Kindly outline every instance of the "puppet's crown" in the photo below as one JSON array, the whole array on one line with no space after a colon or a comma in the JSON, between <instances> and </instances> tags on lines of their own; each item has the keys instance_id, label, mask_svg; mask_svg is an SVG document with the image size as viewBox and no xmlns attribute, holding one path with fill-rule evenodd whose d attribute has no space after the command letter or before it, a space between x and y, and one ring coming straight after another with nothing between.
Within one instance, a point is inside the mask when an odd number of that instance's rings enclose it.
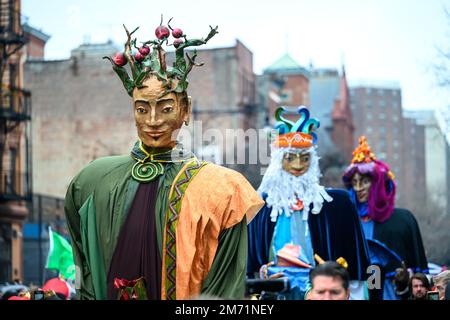
<instances>
[{"instance_id":1,"label":"puppet's crown","mask_svg":"<svg viewBox=\"0 0 450 320\"><path fill-rule=\"evenodd\" d=\"M218 26L214 28L210 26L210 31L206 38L198 39L188 39L180 28L172 28L170 25L171 18L168 22L168 28L162 24L163 20L161 16L161 22L155 31L156 39L143 42L139 48L136 43L137 39L131 37L139 27L135 29L131 32L124 26L127 36L127 40L124 47L124 52L119 52L113 58L107 57L103 57L110 61L114 70L118 75L122 81L127 93L132 96L134 88L141 88L144 80L150 75L156 76L163 84L167 89L162 95L172 92L180 93L185 92L188 86L188 82L187 77L193 66L200 66L204 64L195 62L197 54L195 48L191 56L183 51L189 47L194 47L206 44L217 32ZM165 52L162 45L175 47L175 59L172 67L166 66L165 56ZM172 89L172 80L178 81L176 87ZM125 67L128 63L131 73L131 78ZM169 43L171 35L175 39Z\"/></svg>"},{"instance_id":2,"label":"puppet's crown","mask_svg":"<svg viewBox=\"0 0 450 320\"><path fill-rule=\"evenodd\" d=\"M289 112L286 107L281 107L276 110L275 117L277 121L275 124L275 130L279 131L274 143L278 147L307 148L317 144L317 135L312 131L316 128L320 128L320 124L319 120L310 117L310 112L305 106L299 106L295 112ZM283 117L283 114L300 115L299 119L295 122Z\"/></svg>"}]
</instances>

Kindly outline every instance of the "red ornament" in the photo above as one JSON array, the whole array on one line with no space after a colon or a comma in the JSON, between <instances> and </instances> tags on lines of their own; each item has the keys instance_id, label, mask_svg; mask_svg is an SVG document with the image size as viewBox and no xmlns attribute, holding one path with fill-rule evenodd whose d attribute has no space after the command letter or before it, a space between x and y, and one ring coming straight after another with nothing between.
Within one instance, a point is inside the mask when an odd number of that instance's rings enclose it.
<instances>
[{"instance_id":1,"label":"red ornament","mask_svg":"<svg viewBox=\"0 0 450 320\"><path fill-rule=\"evenodd\" d=\"M150 53L150 48L148 46L144 46L140 48L139 47L139 51L141 55L145 57L146 56Z\"/></svg>"},{"instance_id":2,"label":"red ornament","mask_svg":"<svg viewBox=\"0 0 450 320\"><path fill-rule=\"evenodd\" d=\"M121 67L127 64L127 62L126 58L122 52L118 52L114 57L113 60L116 65Z\"/></svg>"},{"instance_id":3,"label":"red ornament","mask_svg":"<svg viewBox=\"0 0 450 320\"><path fill-rule=\"evenodd\" d=\"M156 37L160 40L162 40L168 38L170 34L170 30L165 26L160 25L160 26L156 28L155 33Z\"/></svg>"},{"instance_id":4,"label":"red ornament","mask_svg":"<svg viewBox=\"0 0 450 320\"><path fill-rule=\"evenodd\" d=\"M134 55L134 59L138 62L142 62L140 61L144 60L145 57L139 52L136 52Z\"/></svg>"},{"instance_id":5,"label":"red ornament","mask_svg":"<svg viewBox=\"0 0 450 320\"><path fill-rule=\"evenodd\" d=\"M293 204L291 207L291 209L295 211L299 211L303 210L304 206L302 201L299 199L298 199L296 204Z\"/></svg>"},{"instance_id":6,"label":"red ornament","mask_svg":"<svg viewBox=\"0 0 450 320\"><path fill-rule=\"evenodd\" d=\"M185 42L181 39L175 39L173 43L174 47L177 48L182 44Z\"/></svg>"},{"instance_id":7,"label":"red ornament","mask_svg":"<svg viewBox=\"0 0 450 320\"><path fill-rule=\"evenodd\" d=\"M174 38L179 38L183 36L183 31L179 28L175 28L172 30L172 34Z\"/></svg>"}]
</instances>

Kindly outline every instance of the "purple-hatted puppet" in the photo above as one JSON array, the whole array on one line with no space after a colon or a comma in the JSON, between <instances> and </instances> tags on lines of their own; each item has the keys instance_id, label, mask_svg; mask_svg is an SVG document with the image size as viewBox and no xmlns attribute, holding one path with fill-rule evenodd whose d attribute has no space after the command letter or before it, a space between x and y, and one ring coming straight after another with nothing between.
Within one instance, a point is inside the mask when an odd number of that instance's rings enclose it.
<instances>
[{"instance_id":1,"label":"purple-hatted puppet","mask_svg":"<svg viewBox=\"0 0 450 320\"><path fill-rule=\"evenodd\" d=\"M378 160L368 144L365 136L360 136L359 145L353 152L353 158L351 163L346 169L343 175L343 181L349 192L351 198L357 209L369 247L372 263L381 265L385 281L379 297L387 300L400 299L402 295L408 294L407 277L401 276L405 266L415 272L427 272L427 261L418 224L414 216L410 211L405 209L395 208L396 185L394 179L394 175L385 162ZM405 278L403 282L400 278Z\"/></svg>"}]
</instances>

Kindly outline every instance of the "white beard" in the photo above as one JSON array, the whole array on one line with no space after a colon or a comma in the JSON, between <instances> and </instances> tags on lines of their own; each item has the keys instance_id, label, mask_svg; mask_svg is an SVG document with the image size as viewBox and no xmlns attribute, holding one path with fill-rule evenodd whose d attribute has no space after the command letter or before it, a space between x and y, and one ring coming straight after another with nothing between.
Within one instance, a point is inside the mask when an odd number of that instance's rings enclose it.
<instances>
[{"instance_id":1,"label":"white beard","mask_svg":"<svg viewBox=\"0 0 450 320\"><path fill-rule=\"evenodd\" d=\"M308 171L304 174L297 177L285 171L282 167L282 163L284 154L289 151L298 152L298 149L288 148L272 148L271 162L263 178L258 191L261 195L267 193L266 203L268 207L272 207L271 215L271 221L275 222L278 215L284 212L287 216L290 216L291 206L296 204L299 198L303 203L303 219L307 219L311 203L312 205L312 213L317 215L321 211L324 199L329 203L332 199L325 190L324 187L319 185L319 180L321 176L320 169L318 164L319 158L317 155L315 145L303 151L310 153L311 161Z\"/></svg>"}]
</instances>

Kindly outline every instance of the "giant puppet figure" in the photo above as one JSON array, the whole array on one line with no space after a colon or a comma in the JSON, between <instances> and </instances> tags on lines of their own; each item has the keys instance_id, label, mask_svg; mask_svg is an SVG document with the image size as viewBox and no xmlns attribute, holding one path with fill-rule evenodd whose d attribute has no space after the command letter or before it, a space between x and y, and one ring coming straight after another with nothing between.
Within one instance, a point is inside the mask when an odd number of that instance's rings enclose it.
<instances>
[{"instance_id":1,"label":"giant puppet figure","mask_svg":"<svg viewBox=\"0 0 450 320\"><path fill-rule=\"evenodd\" d=\"M299 107L294 114L299 118L297 123L283 117L289 111L283 107L276 110L277 122L275 126L279 133L272 145L271 154L271 161L258 190L265 201L265 205L249 225L249 258L247 270L248 277L253 277L259 273L261 277L283 275L290 279L291 291L284 299L302 299L307 289L308 275L311 267L315 266L316 255L326 261L340 259L346 261L354 289L353 297L362 299L364 295L362 283L366 278L368 263L368 254L366 244L357 213L345 190L326 189L319 184L320 173L318 156L316 152L317 136L312 130L319 127L319 121L311 118L307 108Z\"/></svg>"},{"instance_id":2,"label":"giant puppet figure","mask_svg":"<svg viewBox=\"0 0 450 320\"><path fill-rule=\"evenodd\" d=\"M372 260L379 260L379 254L386 255L389 251L392 258L386 260L383 264L384 287L381 293L383 299L400 299L398 293L402 293L403 289L407 290L407 276L402 288L395 288L393 284L396 276L396 270L401 268L401 261L414 272L427 272L427 261L418 224L414 216L409 210L396 208L394 203L396 191L394 176L385 162L378 160L365 139L362 135L359 139L359 145L353 152L353 158L351 163L346 169L343 175L343 181L349 191L352 201L355 205L362 223L365 236L368 240L370 253ZM383 253L378 249L381 245L384 249Z\"/></svg>"},{"instance_id":3,"label":"giant puppet figure","mask_svg":"<svg viewBox=\"0 0 450 320\"><path fill-rule=\"evenodd\" d=\"M165 27L161 24L156 30L157 39L146 42L132 55L132 47L136 47L136 39L131 39L132 34L125 28L128 37L124 53L109 59L132 99L132 106L139 138L128 155L99 158L89 164L72 181L68 189L65 201L66 216L71 237L80 288L77 293L80 299L187 299L203 295L225 298L242 298L245 291L245 271L247 252L247 224L263 205L262 199L242 175L232 170L199 160L176 141L177 130L189 121L191 106L186 90L188 85L187 76L195 63L196 50L191 54L183 52L186 48L204 44L218 32L214 27L205 39L188 39L179 28ZM174 37L175 59L172 67L166 65L163 44L171 41L170 28ZM131 72L131 76L127 73L126 64Z\"/></svg>"}]
</instances>

